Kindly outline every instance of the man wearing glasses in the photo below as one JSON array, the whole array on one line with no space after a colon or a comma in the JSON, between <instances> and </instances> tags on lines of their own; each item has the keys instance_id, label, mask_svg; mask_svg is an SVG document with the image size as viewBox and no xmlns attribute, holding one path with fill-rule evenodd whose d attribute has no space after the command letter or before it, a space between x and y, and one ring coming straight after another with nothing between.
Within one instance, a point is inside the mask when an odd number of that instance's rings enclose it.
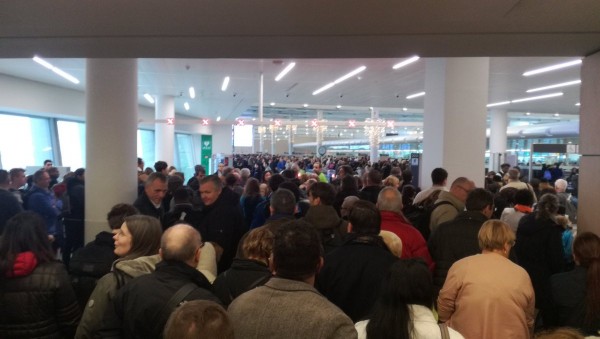
<instances>
[{"instance_id":1,"label":"man wearing glasses","mask_svg":"<svg viewBox=\"0 0 600 339\"><path fill-rule=\"evenodd\" d=\"M458 214L464 210L466 200L468 195L475 187L474 182L464 177L460 177L455 179L450 188L449 192L444 191L440 192L439 198L435 203L434 208L431 214L430 223L430 228L432 232L442 223L448 221L453 220Z\"/></svg>"}]
</instances>

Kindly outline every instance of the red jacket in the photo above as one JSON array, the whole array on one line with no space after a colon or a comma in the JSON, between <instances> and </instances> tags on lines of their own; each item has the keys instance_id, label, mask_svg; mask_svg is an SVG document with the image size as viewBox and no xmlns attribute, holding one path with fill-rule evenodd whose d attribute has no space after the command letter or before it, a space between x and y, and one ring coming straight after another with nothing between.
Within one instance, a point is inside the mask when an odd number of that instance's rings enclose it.
<instances>
[{"instance_id":1,"label":"red jacket","mask_svg":"<svg viewBox=\"0 0 600 339\"><path fill-rule=\"evenodd\" d=\"M429 252L426 241L418 230L410 224L404 216L395 212L389 211L381 211L381 230L389 231L397 235L402 240L402 258L409 258L420 257L424 260L431 271L433 272L435 265Z\"/></svg>"}]
</instances>

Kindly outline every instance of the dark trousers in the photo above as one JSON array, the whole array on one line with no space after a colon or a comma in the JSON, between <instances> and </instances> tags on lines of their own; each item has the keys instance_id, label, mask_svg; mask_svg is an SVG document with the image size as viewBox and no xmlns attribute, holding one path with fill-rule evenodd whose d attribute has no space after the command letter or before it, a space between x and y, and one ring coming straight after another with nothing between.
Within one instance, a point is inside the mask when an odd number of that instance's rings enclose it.
<instances>
[{"instance_id":1,"label":"dark trousers","mask_svg":"<svg viewBox=\"0 0 600 339\"><path fill-rule=\"evenodd\" d=\"M64 218L65 239L64 244L62 248L62 257L64 264L68 267L71 258L71 254L84 245L84 220L80 219L76 219Z\"/></svg>"}]
</instances>

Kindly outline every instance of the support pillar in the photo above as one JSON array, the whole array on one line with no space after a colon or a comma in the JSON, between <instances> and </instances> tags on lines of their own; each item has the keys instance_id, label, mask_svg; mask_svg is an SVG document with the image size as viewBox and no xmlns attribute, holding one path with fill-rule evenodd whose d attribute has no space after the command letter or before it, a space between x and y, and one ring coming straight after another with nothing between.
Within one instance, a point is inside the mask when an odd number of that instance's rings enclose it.
<instances>
[{"instance_id":1,"label":"support pillar","mask_svg":"<svg viewBox=\"0 0 600 339\"><path fill-rule=\"evenodd\" d=\"M167 122L157 122L155 125L155 159L158 160L166 161L168 165L173 165L174 161L174 146L175 132L174 125L165 123ZM161 120L165 121L171 118L175 118L174 103L174 96L158 96L154 98L156 102L155 107L155 116L156 120Z\"/></svg>"},{"instance_id":2,"label":"support pillar","mask_svg":"<svg viewBox=\"0 0 600 339\"><path fill-rule=\"evenodd\" d=\"M578 186L579 193L578 214L578 232L589 231L600 236L600 224L596 221L600 220L600 210L597 205L600 198L600 178L598 174L600 170L600 136L598 132L600 126L600 52L584 58L581 70L580 115L580 172Z\"/></svg>"},{"instance_id":3,"label":"support pillar","mask_svg":"<svg viewBox=\"0 0 600 339\"><path fill-rule=\"evenodd\" d=\"M507 133L508 122L507 117L507 110L490 110L490 135L489 139L490 151L490 160L488 166L488 170L493 171L499 171L501 163L505 161L506 157Z\"/></svg>"},{"instance_id":4,"label":"support pillar","mask_svg":"<svg viewBox=\"0 0 600 339\"><path fill-rule=\"evenodd\" d=\"M259 104L258 111L260 126L263 130L263 133L259 133L259 149L261 153L264 153L264 128L263 121L264 113L263 109L264 105L263 99L264 95L264 74L260 72L259 89Z\"/></svg>"},{"instance_id":5,"label":"support pillar","mask_svg":"<svg viewBox=\"0 0 600 339\"><path fill-rule=\"evenodd\" d=\"M137 95L137 59L86 59L86 178L85 201L86 205L85 226L85 239L86 243L94 239L97 233L108 230L106 215L116 203L133 203L137 196L137 173L134 165L136 158L138 108ZM115 170L120 168L123 172L115 176Z\"/></svg>"},{"instance_id":6,"label":"support pillar","mask_svg":"<svg viewBox=\"0 0 600 339\"><path fill-rule=\"evenodd\" d=\"M379 152L380 130L380 126L373 126L373 134L369 137L370 159L371 164L376 164L379 160ZM379 113L376 109L371 109L371 121L377 123L379 122Z\"/></svg>"},{"instance_id":7,"label":"support pillar","mask_svg":"<svg viewBox=\"0 0 600 339\"><path fill-rule=\"evenodd\" d=\"M323 111L318 110L320 111L317 111L317 117L316 138L316 150L315 150L318 157L320 157L319 150L319 149L322 145L323 139L323 128L321 125L323 118Z\"/></svg>"},{"instance_id":8,"label":"support pillar","mask_svg":"<svg viewBox=\"0 0 600 339\"><path fill-rule=\"evenodd\" d=\"M420 169L421 187L429 187L431 183L431 171L437 167L444 167L449 173L448 184L458 177L463 176L473 180L478 187L482 187L484 183L484 164L486 144L486 126L489 68L489 58L452 58L448 59L430 59L426 61L425 88L423 155L422 165Z\"/></svg>"}]
</instances>

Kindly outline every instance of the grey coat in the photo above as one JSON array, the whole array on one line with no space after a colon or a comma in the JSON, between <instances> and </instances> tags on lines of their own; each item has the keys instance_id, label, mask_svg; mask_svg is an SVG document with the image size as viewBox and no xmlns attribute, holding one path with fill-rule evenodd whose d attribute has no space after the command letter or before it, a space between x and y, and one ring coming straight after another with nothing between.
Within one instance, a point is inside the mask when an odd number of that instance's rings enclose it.
<instances>
[{"instance_id":1,"label":"grey coat","mask_svg":"<svg viewBox=\"0 0 600 339\"><path fill-rule=\"evenodd\" d=\"M314 287L304 282L274 277L263 286L254 289L241 295L233 301L228 310L234 329L235 337L244 339L261 338L311 339L326 338L341 338L348 339L357 338L357 333L350 318L318 292Z\"/></svg>"}]
</instances>

